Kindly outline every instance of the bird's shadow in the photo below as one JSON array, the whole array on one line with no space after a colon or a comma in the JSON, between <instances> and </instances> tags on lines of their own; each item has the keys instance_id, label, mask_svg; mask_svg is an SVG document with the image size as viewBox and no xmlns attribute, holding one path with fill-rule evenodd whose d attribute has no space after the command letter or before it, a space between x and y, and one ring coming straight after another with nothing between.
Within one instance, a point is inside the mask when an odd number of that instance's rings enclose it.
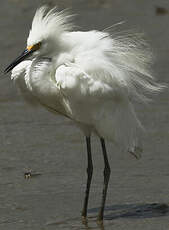
<instances>
[{"instance_id":1,"label":"bird's shadow","mask_svg":"<svg viewBox=\"0 0 169 230\"><path fill-rule=\"evenodd\" d=\"M95 226L96 221L97 223L97 214L99 210L99 208L93 208L88 210L88 217L87 221L84 222L80 217L68 218L58 222L53 221L47 224L49 225L53 225L68 226L79 226L80 230L83 225L83 229L89 230L92 229L105 230L105 227L112 223L113 220L123 218L141 219L148 218L156 218L164 216L169 216L169 204L161 203L144 203L142 204L130 204L114 205L106 206L105 208L104 221L102 224L98 224ZM93 224L94 224L95 227L93 227ZM110 221L111 223L108 222Z\"/></svg>"},{"instance_id":2,"label":"bird's shadow","mask_svg":"<svg viewBox=\"0 0 169 230\"><path fill-rule=\"evenodd\" d=\"M149 203L145 204L128 204L116 205L106 206L105 208L105 212L104 219L107 220L111 220L121 218L132 218L136 219L141 218L139 219L147 218L160 217L165 215L169 215L169 204L161 203ZM99 209L100 208L91 208L93 209L89 209L88 213L92 214L93 213L97 213Z\"/></svg>"}]
</instances>

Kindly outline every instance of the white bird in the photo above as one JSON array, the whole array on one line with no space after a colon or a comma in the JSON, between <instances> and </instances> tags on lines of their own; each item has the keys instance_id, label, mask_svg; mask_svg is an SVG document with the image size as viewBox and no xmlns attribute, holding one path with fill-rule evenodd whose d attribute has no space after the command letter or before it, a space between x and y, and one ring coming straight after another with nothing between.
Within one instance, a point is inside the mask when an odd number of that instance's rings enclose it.
<instances>
[{"instance_id":1,"label":"white bird","mask_svg":"<svg viewBox=\"0 0 169 230\"><path fill-rule=\"evenodd\" d=\"M53 113L58 113L72 120L83 132L86 138L88 159L86 192L82 212L82 216L86 219L90 186L92 177L93 169L90 138L92 133L96 134L100 138L105 166L104 171L104 183L102 199L100 210L98 214L98 220L102 221L110 173L110 168L106 151L105 140L109 140L120 146L124 150L138 156L142 150L139 144L139 133L142 128L134 109L133 100L145 102L148 100L147 93L151 93L160 91L162 87L156 83L149 70L152 59L151 51L140 34L127 32L110 34L109 32L96 30L84 32L80 31L73 31L73 27L70 21L71 16L64 11L58 12L57 8L48 9L45 5L37 10L33 19L32 26L27 41L27 47L21 55L5 69L5 73L12 71L11 78L18 86L23 96L27 102L35 106L39 104L43 106ZM32 57L32 60L24 60L28 57Z\"/></svg>"}]
</instances>

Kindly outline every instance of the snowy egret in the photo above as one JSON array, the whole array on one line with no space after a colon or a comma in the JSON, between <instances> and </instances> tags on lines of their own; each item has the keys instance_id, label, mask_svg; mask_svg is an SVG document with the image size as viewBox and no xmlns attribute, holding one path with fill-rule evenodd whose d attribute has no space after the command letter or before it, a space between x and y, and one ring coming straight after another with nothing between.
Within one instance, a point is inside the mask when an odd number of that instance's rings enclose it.
<instances>
[{"instance_id":1,"label":"snowy egret","mask_svg":"<svg viewBox=\"0 0 169 230\"><path fill-rule=\"evenodd\" d=\"M87 183L82 216L86 219L89 194L93 170L92 156L91 151L91 133L96 134L100 139L103 154L104 164L104 181L101 205L98 215L99 220L103 220L104 209L110 174L110 167L107 155L105 143L105 139L114 142L125 150L137 156L140 154L141 150L139 143L139 133L142 128L141 124L136 115L134 110L133 99L144 102L148 101L147 94L160 91L161 86L156 83L149 70L152 58L151 51L141 35L137 33L128 32L122 33L111 33L106 30L102 31L73 31L73 27L70 21L71 16L66 11L58 12L57 8L48 9L45 5L37 10L33 19L32 26L27 41L27 47L23 53L5 69L5 74L12 70L11 78L18 86L25 100L32 105L36 105L40 104L52 112L58 113L71 119L83 132L86 138L88 162L87 173ZM25 60L28 56L33 58L30 60Z\"/></svg>"}]
</instances>

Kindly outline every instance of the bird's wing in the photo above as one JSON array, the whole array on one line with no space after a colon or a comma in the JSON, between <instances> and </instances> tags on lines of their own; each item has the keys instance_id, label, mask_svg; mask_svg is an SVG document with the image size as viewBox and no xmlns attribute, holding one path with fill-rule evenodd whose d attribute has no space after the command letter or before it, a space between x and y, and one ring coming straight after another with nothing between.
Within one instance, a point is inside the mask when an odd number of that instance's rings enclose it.
<instances>
[{"instance_id":1,"label":"bird's wing","mask_svg":"<svg viewBox=\"0 0 169 230\"><path fill-rule=\"evenodd\" d=\"M132 99L137 99L146 103L147 97L146 93L158 92L162 88L161 85L156 84L149 70L149 66L151 63L152 56L149 48L139 34L129 34L119 35L113 38L107 33L93 31L86 34L82 44L77 47L73 50L74 58L74 62L63 65L58 68L55 76L57 84L65 99L66 104L72 114L73 119L83 123L91 124L100 136L107 138L123 145L131 152L136 152L137 147L139 146L138 135L141 125L135 113L132 103Z\"/></svg>"},{"instance_id":2,"label":"bird's wing","mask_svg":"<svg viewBox=\"0 0 169 230\"><path fill-rule=\"evenodd\" d=\"M105 81L103 77L102 78L96 77L94 76L94 72L92 76L87 73L79 66L75 64L71 64L69 65L61 65L56 71L55 77L57 84L61 91L66 97L70 97L72 99L77 102L84 102L90 99L90 103L95 102L101 100L112 99L110 100L116 99L122 95L123 94L118 87L113 87ZM125 85L121 84L121 91L125 91ZM117 82L116 83L115 81L114 86L116 86Z\"/></svg>"},{"instance_id":3,"label":"bird's wing","mask_svg":"<svg viewBox=\"0 0 169 230\"><path fill-rule=\"evenodd\" d=\"M64 65L60 66L56 71L55 79L57 83L57 87L59 87L64 99L65 105L70 112L69 117L78 122L84 124L91 125L94 129L99 135L122 145L123 145L131 151L137 145L137 137L136 133L140 126L140 124L136 116L132 106L126 96L124 100L125 95L126 87L118 86L118 82L114 82L114 87L108 84L104 78L92 76L86 73L79 67L73 64L68 66Z\"/></svg>"},{"instance_id":4,"label":"bird's wing","mask_svg":"<svg viewBox=\"0 0 169 230\"><path fill-rule=\"evenodd\" d=\"M85 38L82 44L73 51L75 64L86 73L93 79L107 85L112 88L115 93L119 94L123 94L127 97L140 100L138 101L146 102L148 98L148 93L159 92L163 86L156 83L151 73L152 55L151 51L142 34L131 32L127 32L115 33L111 35L105 32L91 31L85 34Z\"/></svg>"}]
</instances>

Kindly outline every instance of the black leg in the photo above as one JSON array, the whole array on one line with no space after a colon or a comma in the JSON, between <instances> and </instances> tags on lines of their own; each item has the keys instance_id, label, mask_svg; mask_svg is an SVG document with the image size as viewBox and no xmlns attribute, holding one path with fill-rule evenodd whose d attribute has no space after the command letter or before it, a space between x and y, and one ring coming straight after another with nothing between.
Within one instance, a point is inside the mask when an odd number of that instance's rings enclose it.
<instances>
[{"instance_id":1,"label":"black leg","mask_svg":"<svg viewBox=\"0 0 169 230\"><path fill-rule=\"evenodd\" d=\"M106 149L105 142L103 138L100 138L102 149L104 160L105 167L104 168L104 183L102 196L102 200L101 205L98 216L98 220L101 221L103 220L103 216L105 204L107 192L108 184L110 176L111 171L110 168L107 155Z\"/></svg>"},{"instance_id":2,"label":"black leg","mask_svg":"<svg viewBox=\"0 0 169 230\"><path fill-rule=\"evenodd\" d=\"M87 175L87 182L85 196L84 203L82 211L82 217L86 218L87 214L87 210L89 195L90 188L91 182L93 171L92 155L91 154L91 144L90 137L86 137L87 151L88 160Z\"/></svg>"}]
</instances>

